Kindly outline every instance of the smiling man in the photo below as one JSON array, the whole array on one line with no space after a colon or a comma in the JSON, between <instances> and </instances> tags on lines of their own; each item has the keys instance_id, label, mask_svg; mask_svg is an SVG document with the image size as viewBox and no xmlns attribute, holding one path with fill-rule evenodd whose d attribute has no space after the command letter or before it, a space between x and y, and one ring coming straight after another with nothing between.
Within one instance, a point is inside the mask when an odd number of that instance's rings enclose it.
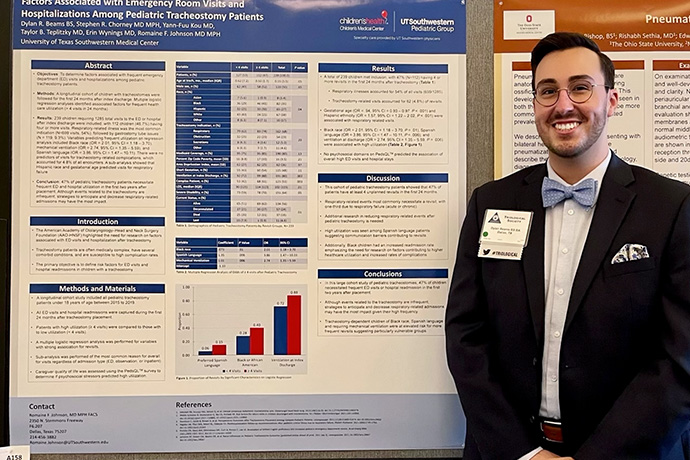
<instances>
[{"instance_id":1,"label":"smiling man","mask_svg":"<svg viewBox=\"0 0 690 460\"><path fill-rule=\"evenodd\" d=\"M532 53L535 127L548 151L548 161L479 187L472 196L461 233L446 314L447 357L468 422L464 460L499 460L567 458L578 460L690 460L690 187L643 168L629 165L610 152L606 129L618 103L613 64L590 39L575 33L554 33L539 41ZM517 233L515 241L524 241L524 250L516 257L500 257L510 251L487 251L490 232ZM524 222L523 227L508 222Z\"/></svg>"}]
</instances>

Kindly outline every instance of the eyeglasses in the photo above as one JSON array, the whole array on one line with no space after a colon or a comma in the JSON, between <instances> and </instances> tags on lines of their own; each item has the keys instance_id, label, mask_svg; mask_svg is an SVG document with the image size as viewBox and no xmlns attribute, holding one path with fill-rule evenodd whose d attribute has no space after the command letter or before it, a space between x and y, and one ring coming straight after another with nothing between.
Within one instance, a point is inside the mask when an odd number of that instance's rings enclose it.
<instances>
[{"instance_id":1,"label":"eyeglasses","mask_svg":"<svg viewBox=\"0 0 690 460\"><path fill-rule=\"evenodd\" d=\"M577 81L570 84L565 88L559 88L550 84L537 85L537 89L532 92L535 99L539 104L545 107L550 107L556 104L559 99L561 91L565 90L570 100L574 103L579 104L587 102L591 97L595 87L603 87L608 91L611 87L607 85L592 84L586 81Z\"/></svg>"}]
</instances>

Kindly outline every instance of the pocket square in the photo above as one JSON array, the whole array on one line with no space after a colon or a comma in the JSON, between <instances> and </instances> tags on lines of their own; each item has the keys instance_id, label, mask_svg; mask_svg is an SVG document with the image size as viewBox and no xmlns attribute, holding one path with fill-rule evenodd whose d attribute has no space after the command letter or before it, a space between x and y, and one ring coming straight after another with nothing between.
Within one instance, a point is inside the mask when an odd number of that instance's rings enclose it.
<instances>
[{"instance_id":1,"label":"pocket square","mask_svg":"<svg viewBox=\"0 0 690 460\"><path fill-rule=\"evenodd\" d=\"M649 254L646 246L639 244L629 244L624 245L616 254L612 259L611 264L616 264L631 261L642 259L649 258Z\"/></svg>"}]
</instances>

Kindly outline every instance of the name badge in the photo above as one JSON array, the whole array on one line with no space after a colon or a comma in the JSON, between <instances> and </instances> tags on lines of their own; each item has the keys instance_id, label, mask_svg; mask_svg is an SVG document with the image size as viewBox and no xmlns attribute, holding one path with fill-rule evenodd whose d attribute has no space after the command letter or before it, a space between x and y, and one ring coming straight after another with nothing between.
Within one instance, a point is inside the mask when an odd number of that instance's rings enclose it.
<instances>
[{"instance_id":1,"label":"name badge","mask_svg":"<svg viewBox=\"0 0 690 460\"><path fill-rule=\"evenodd\" d=\"M528 211L518 211L487 209L485 213L479 242L480 244L478 257L514 260L521 260L523 249L527 244L530 231L533 213Z\"/></svg>"}]
</instances>

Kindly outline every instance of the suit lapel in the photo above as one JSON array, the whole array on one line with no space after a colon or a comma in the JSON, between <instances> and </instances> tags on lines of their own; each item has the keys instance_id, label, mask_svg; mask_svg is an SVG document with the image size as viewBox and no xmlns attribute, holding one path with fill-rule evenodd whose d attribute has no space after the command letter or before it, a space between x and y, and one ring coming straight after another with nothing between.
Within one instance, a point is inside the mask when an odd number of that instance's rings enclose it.
<instances>
[{"instance_id":1,"label":"suit lapel","mask_svg":"<svg viewBox=\"0 0 690 460\"><path fill-rule=\"evenodd\" d=\"M518 209L533 212L531 228L528 243L523 252L522 260L530 310L538 343L543 344L545 307L544 278L544 239L545 211L542 204L541 191L541 185L546 173L546 168L545 164L536 169L524 179L524 187L517 199Z\"/></svg>"},{"instance_id":2,"label":"suit lapel","mask_svg":"<svg viewBox=\"0 0 690 460\"><path fill-rule=\"evenodd\" d=\"M620 226L636 194L626 187L635 180L632 171L629 165L625 163L613 154L607 171L602 181L601 189L597 202L592 221L573 283L564 330L567 329L577 311L580 307L585 295L605 257Z\"/></svg>"}]
</instances>

